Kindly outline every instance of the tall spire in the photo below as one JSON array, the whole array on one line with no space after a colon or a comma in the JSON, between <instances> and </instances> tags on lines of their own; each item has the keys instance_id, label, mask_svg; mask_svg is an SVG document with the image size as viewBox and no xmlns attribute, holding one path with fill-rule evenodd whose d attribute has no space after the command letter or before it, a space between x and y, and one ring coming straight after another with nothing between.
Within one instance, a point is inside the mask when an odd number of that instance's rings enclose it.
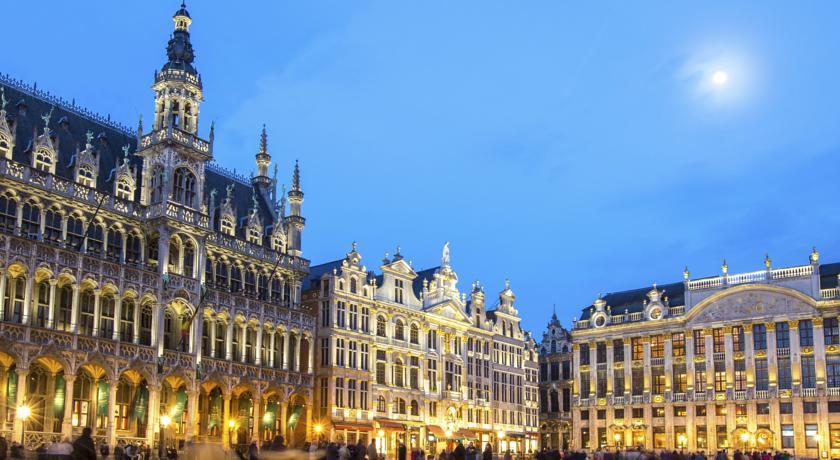
<instances>
[{"instance_id":1,"label":"tall spire","mask_svg":"<svg viewBox=\"0 0 840 460\"><path fill-rule=\"evenodd\" d=\"M292 191L300 191L300 174L298 161L296 158L295 163L293 175Z\"/></svg>"},{"instance_id":2,"label":"tall spire","mask_svg":"<svg viewBox=\"0 0 840 460\"><path fill-rule=\"evenodd\" d=\"M259 144L259 151L255 156L257 168L257 175L252 179L252 183L256 186L261 186L267 190L272 185L272 181L269 175L269 168L271 161L271 157L267 149L267 135L265 123L263 124Z\"/></svg>"},{"instance_id":3,"label":"tall spire","mask_svg":"<svg viewBox=\"0 0 840 460\"><path fill-rule=\"evenodd\" d=\"M267 137L266 128L265 124L263 124L260 139L260 153L268 154L267 153Z\"/></svg>"}]
</instances>

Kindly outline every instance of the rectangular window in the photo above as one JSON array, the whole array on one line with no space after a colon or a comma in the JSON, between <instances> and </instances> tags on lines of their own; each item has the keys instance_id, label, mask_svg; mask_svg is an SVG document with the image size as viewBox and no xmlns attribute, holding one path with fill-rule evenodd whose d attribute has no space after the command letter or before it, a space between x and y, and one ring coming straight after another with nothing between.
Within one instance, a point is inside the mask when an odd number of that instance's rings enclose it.
<instances>
[{"instance_id":1,"label":"rectangular window","mask_svg":"<svg viewBox=\"0 0 840 460\"><path fill-rule=\"evenodd\" d=\"M695 370L695 391L700 391L702 392L706 390L707 384L706 378L706 374L705 370Z\"/></svg>"},{"instance_id":2,"label":"rectangular window","mask_svg":"<svg viewBox=\"0 0 840 460\"><path fill-rule=\"evenodd\" d=\"M555 381L559 380L560 376L560 370L559 366L560 366L558 362L553 362L551 363L550 364L550 371L551 381Z\"/></svg>"},{"instance_id":3,"label":"rectangular window","mask_svg":"<svg viewBox=\"0 0 840 460\"><path fill-rule=\"evenodd\" d=\"M791 363L790 358L779 358L777 367L778 371L778 389L792 389L792 384Z\"/></svg>"},{"instance_id":4,"label":"rectangular window","mask_svg":"<svg viewBox=\"0 0 840 460\"><path fill-rule=\"evenodd\" d=\"M754 324L753 327L753 342L754 350L767 350L767 345L766 324Z\"/></svg>"},{"instance_id":5,"label":"rectangular window","mask_svg":"<svg viewBox=\"0 0 840 460\"><path fill-rule=\"evenodd\" d=\"M613 362L619 362L624 361L624 346L623 339L613 339Z\"/></svg>"},{"instance_id":6,"label":"rectangular window","mask_svg":"<svg viewBox=\"0 0 840 460\"><path fill-rule=\"evenodd\" d=\"M724 392L726 389L726 371L717 371L716 369L714 376L714 388L716 392Z\"/></svg>"},{"instance_id":7,"label":"rectangular window","mask_svg":"<svg viewBox=\"0 0 840 460\"><path fill-rule=\"evenodd\" d=\"M813 324L812 320L800 320L798 325L800 346L805 347L810 347L814 345L813 328Z\"/></svg>"},{"instance_id":8,"label":"rectangular window","mask_svg":"<svg viewBox=\"0 0 840 460\"><path fill-rule=\"evenodd\" d=\"M781 430L782 448L787 449L794 449L794 432L793 425L782 425Z\"/></svg>"},{"instance_id":9,"label":"rectangular window","mask_svg":"<svg viewBox=\"0 0 840 460\"><path fill-rule=\"evenodd\" d=\"M818 424L805 424L805 434L806 448L819 448L818 435Z\"/></svg>"},{"instance_id":10,"label":"rectangular window","mask_svg":"<svg viewBox=\"0 0 840 460\"><path fill-rule=\"evenodd\" d=\"M334 380L336 381L335 386L335 406L340 407L344 407L344 378L339 377Z\"/></svg>"},{"instance_id":11,"label":"rectangular window","mask_svg":"<svg viewBox=\"0 0 840 460\"><path fill-rule=\"evenodd\" d=\"M368 381L360 381L360 389L359 408L362 410L368 410Z\"/></svg>"},{"instance_id":12,"label":"rectangular window","mask_svg":"<svg viewBox=\"0 0 840 460\"><path fill-rule=\"evenodd\" d=\"M673 370L673 387L675 393L685 393L687 386L687 378L686 369L684 364L680 364L678 365L674 365Z\"/></svg>"},{"instance_id":13,"label":"rectangular window","mask_svg":"<svg viewBox=\"0 0 840 460\"><path fill-rule=\"evenodd\" d=\"M347 407L351 409L356 409L356 380L352 379L348 379L348 390Z\"/></svg>"},{"instance_id":14,"label":"rectangular window","mask_svg":"<svg viewBox=\"0 0 840 460\"><path fill-rule=\"evenodd\" d=\"M786 322L778 322L775 329L776 335L776 348L790 348L789 324Z\"/></svg>"},{"instance_id":15,"label":"rectangular window","mask_svg":"<svg viewBox=\"0 0 840 460\"><path fill-rule=\"evenodd\" d=\"M321 338L321 366L330 366L330 357L329 338Z\"/></svg>"},{"instance_id":16,"label":"rectangular window","mask_svg":"<svg viewBox=\"0 0 840 460\"><path fill-rule=\"evenodd\" d=\"M351 304L349 308L349 328L352 330L358 330L358 311L359 305Z\"/></svg>"},{"instance_id":17,"label":"rectangular window","mask_svg":"<svg viewBox=\"0 0 840 460\"><path fill-rule=\"evenodd\" d=\"M341 367L345 367L345 340L339 337L336 341L336 366Z\"/></svg>"},{"instance_id":18,"label":"rectangular window","mask_svg":"<svg viewBox=\"0 0 840 460\"><path fill-rule=\"evenodd\" d=\"M622 396L625 390L625 386L624 369L615 369L614 372L614 394L618 396Z\"/></svg>"},{"instance_id":19,"label":"rectangular window","mask_svg":"<svg viewBox=\"0 0 840 460\"><path fill-rule=\"evenodd\" d=\"M660 335L656 335L651 337L651 358L664 358L664 337Z\"/></svg>"},{"instance_id":20,"label":"rectangular window","mask_svg":"<svg viewBox=\"0 0 840 460\"><path fill-rule=\"evenodd\" d=\"M817 402L815 401L804 401L803 404L803 413L808 414L816 414L817 412Z\"/></svg>"},{"instance_id":21,"label":"rectangular window","mask_svg":"<svg viewBox=\"0 0 840 460\"><path fill-rule=\"evenodd\" d=\"M664 394L665 390L665 379L664 370L660 367L656 368L652 371L653 394L660 395Z\"/></svg>"},{"instance_id":22,"label":"rectangular window","mask_svg":"<svg viewBox=\"0 0 840 460\"><path fill-rule=\"evenodd\" d=\"M632 359L635 360L639 360L643 359L644 355L644 346L642 342L641 337L635 337L631 339Z\"/></svg>"},{"instance_id":23,"label":"rectangular window","mask_svg":"<svg viewBox=\"0 0 840 460\"><path fill-rule=\"evenodd\" d=\"M345 327L346 323L346 304L343 302L337 302L336 307L336 326L341 328Z\"/></svg>"},{"instance_id":24,"label":"rectangular window","mask_svg":"<svg viewBox=\"0 0 840 460\"><path fill-rule=\"evenodd\" d=\"M760 391L764 391L768 390L769 386L769 380L768 363L767 358L757 358L755 361L756 390Z\"/></svg>"},{"instance_id":25,"label":"rectangular window","mask_svg":"<svg viewBox=\"0 0 840 460\"><path fill-rule=\"evenodd\" d=\"M725 350L725 336L723 328L716 328L712 330L713 342L713 353L723 353Z\"/></svg>"},{"instance_id":26,"label":"rectangular window","mask_svg":"<svg viewBox=\"0 0 840 460\"><path fill-rule=\"evenodd\" d=\"M685 348L685 334L682 332L676 332L678 333L673 333L671 338L672 344L672 352L673 356L685 356L686 351Z\"/></svg>"},{"instance_id":27,"label":"rectangular window","mask_svg":"<svg viewBox=\"0 0 840 460\"><path fill-rule=\"evenodd\" d=\"M793 407L791 402L781 402L779 406L780 408L780 414L782 414L789 415L793 413Z\"/></svg>"},{"instance_id":28,"label":"rectangular window","mask_svg":"<svg viewBox=\"0 0 840 460\"><path fill-rule=\"evenodd\" d=\"M703 450L708 448L708 438L706 426L696 426L696 441L697 449Z\"/></svg>"},{"instance_id":29,"label":"rectangular window","mask_svg":"<svg viewBox=\"0 0 840 460\"><path fill-rule=\"evenodd\" d=\"M829 426L830 448L833 449L840 449L840 423L831 423Z\"/></svg>"},{"instance_id":30,"label":"rectangular window","mask_svg":"<svg viewBox=\"0 0 840 460\"><path fill-rule=\"evenodd\" d=\"M596 357L597 363L607 363L607 350L606 343L602 342L599 342L596 347Z\"/></svg>"},{"instance_id":31,"label":"rectangular window","mask_svg":"<svg viewBox=\"0 0 840 460\"><path fill-rule=\"evenodd\" d=\"M840 355L835 354L831 354L826 356L826 375L827 383L828 387L840 387Z\"/></svg>"},{"instance_id":32,"label":"rectangular window","mask_svg":"<svg viewBox=\"0 0 840 460\"><path fill-rule=\"evenodd\" d=\"M329 301L321 301L321 327L330 327L330 305Z\"/></svg>"},{"instance_id":33,"label":"rectangular window","mask_svg":"<svg viewBox=\"0 0 840 460\"><path fill-rule=\"evenodd\" d=\"M581 344L579 348L579 355L580 365L590 365L590 350L588 344ZM497 361L498 363L498 358Z\"/></svg>"},{"instance_id":34,"label":"rectangular window","mask_svg":"<svg viewBox=\"0 0 840 460\"><path fill-rule=\"evenodd\" d=\"M733 352L744 352L744 328L741 326L734 326L732 330L733 348Z\"/></svg>"},{"instance_id":35,"label":"rectangular window","mask_svg":"<svg viewBox=\"0 0 840 460\"><path fill-rule=\"evenodd\" d=\"M698 356L705 355L705 339L702 330L694 330L693 333L694 350L694 354Z\"/></svg>"},{"instance_id":36,"label":"rectangular window","mask_svg":"<svg viewBox=\"0 0 840 460\"><path fill-rule=\"evenodd\" d=\"M642 395L644 392L644 370L637 368L633 368L631 372L632 380L632 395Z\"/></svg>"},{"instance_id":37,"label":"rectangular window","mask_svg":"<svg viewBox=\"0 0 840 460\"><path fill-rule=\"evenodd\" d=\"M836 345L840 344L840 325L837 318L825 318L823 326L824 336L824 343L827 345Z\"/></svg>"},{"instance_id":38,"label":"rectangular window","mask_svg":"<svg viewBox=\"0 0 840 460\"><path fill-rule=\"evenodd\" d=\"M745 361L744 359L740 359L734 361L734 389L737 391L745 391L747 382L746 374Z\"/></svg>"},{"instance_id":39,"label":"rectangular window","mask_svg":"<svg viewBox=\"0 0 840 460\"><path fill-rule=\"evenodd\" d=\"M816 388L816 371L815 358L812 354L808 356L802 356L801 359L802 387L805 388Z\"/></svg>"}]
</instances>

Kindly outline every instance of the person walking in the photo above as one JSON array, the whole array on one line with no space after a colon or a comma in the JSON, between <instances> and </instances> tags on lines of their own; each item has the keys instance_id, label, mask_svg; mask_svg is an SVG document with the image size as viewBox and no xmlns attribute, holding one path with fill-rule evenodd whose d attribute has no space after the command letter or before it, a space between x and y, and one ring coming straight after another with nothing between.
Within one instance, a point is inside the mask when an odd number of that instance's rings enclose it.
<instances>
[{"instance_id":1,"label":"person walking","mask_svg":"<svg viewBox=\"0 0 840 460\"><path fill-rule=\"evenodd\" d=\"M487 443L485 448L483 452L483 455L482 460L493 460L493 452L490 443Z\"/></svg>"},{"instance_id":2,"label":"person walking","mask_svg":"<svg viewBox=\"0 0 840 460\"><path fill-rule=\"evenodd\" d=\"M80 435L73 444L73 448L72 455L75 460L97 460L97 456L95 446L91 436L92 432L91 427L85 427Z\"/></svg>"},{"instance_id":3,"label":"person walking","mask_svg":"<svg viewBox=\"0 0 840 460\"><path fill-rule=\"evenodd\" d=\"M367 456L368 460L378 460L378 456L377 449L375 443L373 439L372 438L367 448Z\"/></svg>"}]
</instances>

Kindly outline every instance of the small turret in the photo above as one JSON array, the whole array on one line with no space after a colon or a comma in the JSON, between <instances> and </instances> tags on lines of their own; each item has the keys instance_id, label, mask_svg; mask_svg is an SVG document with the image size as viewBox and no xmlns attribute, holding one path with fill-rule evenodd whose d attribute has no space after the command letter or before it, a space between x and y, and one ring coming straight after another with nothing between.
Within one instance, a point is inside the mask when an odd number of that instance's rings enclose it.
<instances>
[{"instance_id":1,"label":"small turret","mask_svg":"<svg viewBox=\"0 0 840 460\"><path fill-rule=\"evenodd\" d=\"M259 151L255 156L257 168L257 174L252 179L252 183L254 187L258 187L266 191L268 191L272 185L272 180L269 176L268 172L271 161L271 157L267 149L267 135L265 125L263 125L260 140Z\"/></svg>"},{"instance_id":2,"label":"small turret","mask_svg":"<svg viewBox=\"0 0 840 460\"><path fill-rule=\"evenodd\" d=\"M293 174L292 186L288 193L289 209L290 215L286 218L288 225L289 232L288 245L289 253L297 256L301 256L301 235L305 225L305 220L301 215L301 206L304 199L304 195L300 186L300 174L298 161L296 159Z\"/></svg>"}]
</instances>

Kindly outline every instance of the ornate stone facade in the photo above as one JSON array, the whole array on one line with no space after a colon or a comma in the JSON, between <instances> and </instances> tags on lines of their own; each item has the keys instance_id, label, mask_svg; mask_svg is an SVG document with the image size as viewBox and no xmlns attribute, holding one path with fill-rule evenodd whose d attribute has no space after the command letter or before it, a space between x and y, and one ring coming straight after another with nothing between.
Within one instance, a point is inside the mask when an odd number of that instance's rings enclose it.
<instances>
[{"instance_id":1,"label":"ornate stone facade","mask_svg":"<svg viewBox=\"0 0 840 460\"><path fill-rule=\"evenodd\" d=\"M356 442L357 438L374 439L381 452L393 457L398 444L422 447L428 453L438 452L449 443L458 439L518 452L533 452L537 447L537 351L535 342L520 326L520 314L514 305L515 295L507 284L500 293L497 307L488 311L483 288L475 282L469 297L457 289L458 276L450 264L448 244L444 250L440 267L417 272L398 250L394 257L383 260L379 276L367 270L355 245L344 259L313 267L303 302L319 312L317 333L319 364L316 376L316 418L326 439Z\"/></svg>"},{"instance_id":2,"label":"ornate stone facade","mask_svg":"<svg viewBox=\"0 0 840 460\"><path fill-rule=\"evenodd\" d=\"M571 441L571 397L573 384L572 353L571 335L567 329L562 326L555 313L552 317L544 334L539 349L539 387L541 448L565 450L569 448Z\"/></svg>"},{"instance_id":3,"label":"ornate stone facade","mask_svg":"<svg viewBox=\"0 0 840 460\"><path fill-rule=\"evenodd\" d=\"M203 99L201 79L193 65L189 12L183 7L174 14L175 29L167 47L168 60L154 78L154 120L151 132L133 131L5 76L0 81L0 318L0 433L33 446L92 427L96 441L114 445L117 439L155 443L163 427L167 442L190 440L242 445L283 435L293 446L310 439L314 337L314 317L300 302L301 287L310 263L301 257L300 236L305 222L300 213L303 198L298 167L294 165L287 216L285 196L276 197L277 180L266 175L270 159L264 130L256 158L259 175L248 180L213 165L213 126L206 141L199 137L199 106ZM19 408L31 409L29 418L15 416Z\"/></svg>"},{"instance_id":4,"label":"ornate stone facade","mask_svg":"<svg viewBox=\"0 0 840 460\"><path fill-rule=\"evenodd\" d=\"M596 300L574 324L572 335L574 358L573 427L574 447L594 449L599 446L641 446L658 449L716 450L726 448L784 450L801 457L837 457L840 453L840 296L837 289L840 264L820 265L818 252L811 253L810 264L774 270L768 257L763 271L729 275L725 261L720 276L692 280L687 269L682 283L611 294Z\"/></svg>"}]
</instances>

